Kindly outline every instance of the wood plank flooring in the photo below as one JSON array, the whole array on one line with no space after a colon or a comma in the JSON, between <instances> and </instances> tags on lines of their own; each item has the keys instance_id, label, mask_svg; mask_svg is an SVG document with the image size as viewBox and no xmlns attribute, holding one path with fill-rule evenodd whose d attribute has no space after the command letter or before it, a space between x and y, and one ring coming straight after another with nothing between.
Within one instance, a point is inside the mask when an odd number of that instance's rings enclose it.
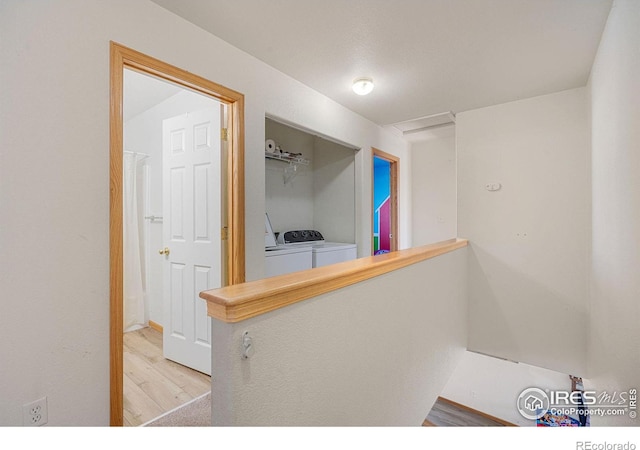
<instances>
[{"instance_id":1,"label":"wood plank flooring","mask_svg":"<svg viewBox=\"0 0 640 450\"><path fill-rule=\"evenodd\" d=\"M164 358L162 354L162 333L147 327L124 334L124 426L138 426L151 420L211 390L211 380L209 376L186 367Z\"/></svg>"},{"instance_id":2,"label":"wood plank flooring","mask_svg":"<svg viewBox=\"0 0 640 450\"><path fill-rule=\"evenodd\" d=\"M489 427L516 426L483 413L440 397L436 402L424 422L422 426L441 426L476 427L491 426Z\"/></svg>"}]
</instances>

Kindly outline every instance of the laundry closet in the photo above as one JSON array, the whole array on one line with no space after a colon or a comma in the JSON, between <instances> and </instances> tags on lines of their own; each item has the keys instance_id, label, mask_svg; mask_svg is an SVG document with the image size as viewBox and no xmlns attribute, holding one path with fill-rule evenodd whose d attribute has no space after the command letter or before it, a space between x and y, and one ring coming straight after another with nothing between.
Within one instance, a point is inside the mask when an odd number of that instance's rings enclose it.
<instances>
[{"instance_id":1,"label":"laundry closet","mask_svg":"<svg viewBox=\"0 0 640 450\"><path fill-rule=\"evenodd\" d=\"M265 127L265 277L274 276L357 258L355 219L356 204L355 197L355 155L358 150L266 117Z\"/></svg>"}]
</instances>

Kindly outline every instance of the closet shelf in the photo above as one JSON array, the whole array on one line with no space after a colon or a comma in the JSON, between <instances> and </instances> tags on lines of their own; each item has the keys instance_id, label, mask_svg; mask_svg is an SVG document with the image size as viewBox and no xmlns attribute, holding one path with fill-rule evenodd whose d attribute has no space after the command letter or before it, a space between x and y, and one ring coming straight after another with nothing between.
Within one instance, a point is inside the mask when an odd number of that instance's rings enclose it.
<instances>
[{"instance_id":1,"label":"closet shelf","mask_svg":"<svg viewBox=\"0 0 640 450\"><path fill-rule=\"evenodd\" d=\"M273 153L265 152L265 158L275 160L286 162L299 165L308 165L310 161L300 156L295 156L285 153Z\"/></svg>"},{"instance_id":2,"label":"closet shelf","mask_svg":"<svg viewBox=\"0 0 640 450\"><path fill-rule=\"evenodd\" d=\"M275 153L265 152L265 158L289 163L289 165L284 168L283 175L283 180L285 185L290 184L297 175L299 174L298 166L307 166L310 161L304 158L299 155L293 155L286 153Z\"/></svg>"}]
</instances>

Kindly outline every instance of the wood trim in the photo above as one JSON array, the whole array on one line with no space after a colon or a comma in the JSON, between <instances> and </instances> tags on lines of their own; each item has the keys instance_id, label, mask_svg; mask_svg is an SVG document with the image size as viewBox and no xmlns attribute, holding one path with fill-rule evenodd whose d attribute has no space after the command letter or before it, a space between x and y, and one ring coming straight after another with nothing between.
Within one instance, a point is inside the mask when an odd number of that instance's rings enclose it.
<instances>
[{"instance_id":1,"label":"wood trim","mask_svg":"<svg viewBox=\"0 0 640 450\"><path fill-rule=\"evenodd\" d=\"M393 237L391 240L391 251L397 251L399 247L399 234L398 236L399 227L398 223L399 209L398 203L399 197L399 169L400 159L396 156L383 151L376 148L372 147L372 167L373 165L373 158L376 157L382 158L390 163L390 182L391 190L390 194L392 215L391 232ZM374 229L373 218L374 214L373 207L373 190L374 182L372 173L372 211L371 215L372 225L372 230ZM372 249L373 247L373 236L372 238Z\"/></svg>"},{"instance_id":2,"label":"wood trim","mask_svg":"<svg viewBox=\"0 0 640 450\"><path fill-rule=\"evenodd\" d=\"M110 221L110 388L110 425L123 426L123 294L123 213L122 184L123 158L122 154L123 140L123 121L122 112L123 90L123 56L112 43L110 50Z\"/></svg>"},{"instance_id":3,"label":"wood trim","mask_svg":"<svg viewBox=\"0 0 640 450\"><path fill-rule=\"evenodd\" d=\"M209 316L228 323L238 322L329 292L444 254L466 246L468 241L464 239L453 239L417 248L408 249L354 260L336 264L225 287L200 293L200 297L206 300Z\"/></svg>"},{"instance_id":4,"label":"wood trim","mask_svg":"<svg viewBox=\"0 0 640 450\"><path fill-rule=\"evenodd\" d=\"M110 417L111 426L123 426L123 247L122 181L123 123L123 70L127 68L177 84L184 88L215 98L229 107L229 148L227 190L228 199L227 212L228 233L227 270L226 284L243 283L245 278L244 165L244 95L199 76L116 43L110 42L110 247Z\"/></svg>"},{"instance_id":5,"label":"wood trim","mask_svg":"<svg viewBox=\"0 0 640 450\"><path fill-rule=\"evenodd\" d=\"M391 163L390 183L391 185L391 207L392 211L391 228L392 235L391 244L391 251L397 251L399 247L399 227L398 223L399 219L399 205L398 201L399 199L398 195L399 183L399 158L396 161Z\"/></svg>"},{"instance_id":6,"label":"wood trim","mask_svg":"<svg viewBox=\"0 0 640 450\"><path fill-rule=\"evenodd\" d=\"M229 229L227 259L227 285L243 283L245 279L245 197L244 189L245 183L244 169L245 165L244 150L245 143L244 138L244 96L239 93L234 102L229 105L230 109L228 128L229 132L230 148L228 163L228 186L227 190L228 202L228 209L227 216Z\"/></svg>"},{"instance_id":7,"label":"wood trim","mask_svg":"<svg viewBox=\"0 0 640 450\"><path fill-rule=\"evenodd\" d=\"M512 423L504 420L483 412L470 407L459 403L449 399L439 396L438 400L451 405L478 415L479 415L488 419L509 427L518 427L518 425Z\"/></svg>"},{"instance_id":8,"label":"wood trim","mask_svg":"<svg viewBox=\"0 0 640 450\"><path fill-rule=\"evenodd\" d=\"M161 333L163 332L163 326L153 321L149 320L149 327Z\"/></svg>"},{"instance_id":9,"label":"wood trim","mask_svg":"<svg viewBox=\"0 0 640 450\"><path fill-rule=\"evenodd\" d=\"M374 147L372 147L372 152L374 156L377 156L388 161L392 162L396 162L396 163L400 161L399 157L398 157L394 155L383 151Z\"/></svg>"}]
</instances>

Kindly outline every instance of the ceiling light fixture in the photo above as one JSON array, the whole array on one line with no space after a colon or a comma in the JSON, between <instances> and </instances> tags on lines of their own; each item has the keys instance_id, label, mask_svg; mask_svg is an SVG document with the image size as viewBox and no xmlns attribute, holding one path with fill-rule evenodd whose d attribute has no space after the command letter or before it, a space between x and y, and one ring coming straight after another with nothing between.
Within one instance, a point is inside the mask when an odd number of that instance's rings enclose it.
<instances>
[{"instance_id":1,"label":"ceiling light fixture","mask_svg":"<svg viewBox=\"0 0 640 450\"><path fill-rule=\"evenodd\" d=\"M352 87L353 91L357 94L362 96L368 94L372 91L374 87L373 80L368 77L362 77L354 80Z\"/></svg>"}]
</instances>

